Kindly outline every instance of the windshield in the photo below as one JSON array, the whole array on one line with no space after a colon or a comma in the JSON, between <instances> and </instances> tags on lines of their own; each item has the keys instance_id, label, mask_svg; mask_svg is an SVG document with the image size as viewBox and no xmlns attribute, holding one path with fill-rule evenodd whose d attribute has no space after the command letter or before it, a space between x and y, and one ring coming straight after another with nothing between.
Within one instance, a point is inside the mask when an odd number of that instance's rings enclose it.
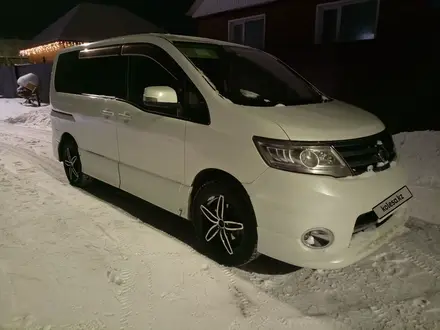
<instances>
[{"instance_id":1,"label":"windshield","mask_svg":"<svg viewBox=\"0 0 440 330\"><path fill-rule=\"evenodd\" d=\"M280 61L268 54L259 50L237 46L228 46L202 43L174 42L175 46L192 61L197 68L204 73L209 83L214 85L220 94L236 104L262 107L295 105L317 103L323 102L323 97L307 82Z\"/></svg>"}]
</instances>

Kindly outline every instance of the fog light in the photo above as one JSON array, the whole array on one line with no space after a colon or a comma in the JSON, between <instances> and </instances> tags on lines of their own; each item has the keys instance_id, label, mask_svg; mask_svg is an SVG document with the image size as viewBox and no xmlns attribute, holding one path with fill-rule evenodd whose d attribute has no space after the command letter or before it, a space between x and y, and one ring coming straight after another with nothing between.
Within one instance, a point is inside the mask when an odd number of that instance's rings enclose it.
<instances>
[{"instance_id":1,"label":"fog light","mask_svg":"<svg viewBox=\"0 0 440 330\"><path fill-rule=\"evenodd\" d=\"M330 230L323 228L314 228L316 229L311 229L307 231L303 234L301 239L303 244L309 248L316 249L321 249L329 247L333 243L334 239L334 235Z\"/></svg>"}]
</instances>

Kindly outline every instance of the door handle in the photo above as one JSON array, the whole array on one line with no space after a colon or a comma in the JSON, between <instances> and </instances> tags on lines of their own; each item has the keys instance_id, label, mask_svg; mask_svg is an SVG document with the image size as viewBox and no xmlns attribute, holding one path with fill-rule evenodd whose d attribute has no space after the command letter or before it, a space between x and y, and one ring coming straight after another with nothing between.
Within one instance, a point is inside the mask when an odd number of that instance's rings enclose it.
<instances>
[{"instance_id":1,"label":"door handle","mask_svg":"<svg viewBox=\"0 0 440 330\"><path fill-rule=\"evenodd\" d=\"M106 117L112 117L114 116L114 112L113 112L105 109L101 111L102 115Z\"/></svg>"},{"instance_id":2,"label":"door handle","mask_svg":"<svg viewBox=\"0 0 440 330\"><path fill-rule=\"evenodd\" d=\"M129 113L125 112L124 113L120 113L118 114L120 118L121 118L125 121L127 121L131 120L132 116Z\"/></svg>"}]
</instances>

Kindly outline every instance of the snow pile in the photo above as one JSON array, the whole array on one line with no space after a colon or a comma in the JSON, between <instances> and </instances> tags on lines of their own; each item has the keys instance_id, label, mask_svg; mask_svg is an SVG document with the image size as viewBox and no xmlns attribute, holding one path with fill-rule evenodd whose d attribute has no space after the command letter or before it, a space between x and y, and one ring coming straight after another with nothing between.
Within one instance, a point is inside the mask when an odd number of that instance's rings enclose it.
<instances>
[{"instance_id":1,"label":"snow pile","mask_svg":"<svg viewBox=\"0 0 440 330\"><path fill-rule=\"evenodd\" d=\"M440 224L440 141L440 132L436 131L422 131L418 132L404 132L393 136L402 166L406 168L409 176L409 189L413 192L414 198L409 204L410 213L413 217L434 223Z\"/></svg>"},{"instance_id":2,"label":"snow pile","mask_svg":"<svg viewBox=\"0 0 440 330\"><path fill-rule=\"evenodd\" d=\"M26 126L45 129L50 128L51 123L50 116L50 110L49 106L45 106L32 110L26 113L21 114L15 117L10 117L4 120L6 122L12 124L20 124Z\"/></svg>"},{"instance_id":3,"label":"snow pile","mask_svg":"<svg viewBox=\"0 0 440 330\"><path fill-rule=\"evenodd\" d=\"M22 76L17 80L17 84L21 87L28 88L29 90L33 90L35 88L39 86L39 80L38 76L33 73L29 73Z\"/></svg>"},{"instance_id":4,"label":"snow pile","mask_svg":"<svg viewBox=\"0 0 440 330\"><path fill-rule=\"evenodd\" d=\"M10 117L14 117L26 113L30 111L34 108L23 105L24 99L17 98L13 99L0 98L0 120L2 121Z\"/></svg>"},{"instance_id":5,"label":"snow pile","mask_svg":"<svg viewBox=\"0 0 440 330\"><path fill-rule=\"evenodd\" d=\"M440 160L440 131L421 131L419 132L405 132L394 135L394 140L403 164L409 171L409 176L410 180L414 185L426 187L435 187L440 188L440 168L439 164Z\"/></svg>"},{"instance_id":6,"label":"snow pile","mask_svg":"<svg viewBox=\"0 0 440 330\"><path fill-rule=\"evenodd\" d=\"M46 129L50 128L50 106L46 105L39 107L35 107L23 104L24 99L17 98L15 99L0 99L0 120L9 123L13 124L17 124L29 127Z\"/></svg>"}]
</instances>

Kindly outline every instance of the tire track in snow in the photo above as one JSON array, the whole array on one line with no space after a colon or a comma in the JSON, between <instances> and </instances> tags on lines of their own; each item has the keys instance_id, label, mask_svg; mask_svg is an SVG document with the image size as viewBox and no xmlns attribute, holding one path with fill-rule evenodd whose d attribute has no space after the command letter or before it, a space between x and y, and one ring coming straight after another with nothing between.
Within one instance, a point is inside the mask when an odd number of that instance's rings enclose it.
<instances>
[{"instance_id":1,"label":"tire track in snow","mask_svg":"<svg viewBox=\"0 0 440 330\"><path fill-rule=\"evenodd\" d=\"M235 278L235 274L228 268L224 266L219 264L220 268L229 282L228 288L234 299L241 313L245 318L249 318L251 323L253 317L257 311L252 309L253 305L249 299L246 296L239 288L236 282Z\"/></svg>"},{"instance_id":2,"label":"tire track in snow","mask_svg":"<svg viewBox=\"0 0 440 330\"><path fill-rule=\"evenodd\" d=\"M319 270L312 274L317 280L317 285L312 286L308 291L313 294L321 293L330 294L336 294L338 300L342 301L346 300L351 290L346 288L346 283L351 281L354 275L358 278L365 279L374 273L374 269L367 268L354 265L346 268L330 270ZM351 307L343 305L334 310L323 314L334 317L335 320L351 328L353 327L352 321L352 317L346 314L352 308L357 312L360 311L369 315L372 324L376 324L384 313L383 310L384 304L380 303L374 295L374 293L383 291L379 284L375 281L367 281L364 286L358 287L360 295L364 297L363 304L367 305L371 304L373 306L359 308L354 305ZM316 313L306 313L311 316L320 315L319 311ZM327 288L322 289L323 285ZM379 303L377 306L373 304Z\"/></svg>"},{"instance_id":3,"label":"tire track in snow","mask_svg":"<svg viewBox=\"0 0 440 330\"><path fill-rule=\"evenodd\" d=\"M130 329L134 328L130 325L129 319L132 313L132 304L130 296L135 289L135 282L133 278L132 273L125 268L121 273L122 283L122 287L120 292L121 296L120 298L121 306L121 310L120 323L121 329Z\"/></svg>"},{"instance_id":4,"label":"tire track in snow","mask_svg":"<svg viewBox=\"0 0 440 330\"><path fill-rule=\"evenodd\" d=\"M305 277L301 272L289 276L287 281L298 280L307 288L301 288L293 295L292 299L281 297L281 299L297 307L310 316L328 315L352 329L400 329L405 324L409 325L408 329L424 328L435 329L435 322L426 318L424 314L426 305L430 303L424 297L425 291L403 293L387 298L387 291L391 289L395 294L396 287L392 288L386 284L395 276L401 276L394 271L404 271L410 269L412 263L421 269L423 274L432 276L440 284L440 262L438 255L424 251L417 247L418 240L413 235L419 235L424 242L427 228L419 233L413 230L398 236L374 254L359 263L342 269L314 271L304 282L297 279ZM316 309L316 312L311 313L307 311L307 298L305 303L297 302L297 299L321 293L325 295L321 299L326 299L325 294L334 294L339 303L337 308L332 310L326 310L330 306L324 302L321 307L325 310ZM349 294L353 290L359 294L358 300L350 299ZM438 244L438 234L430 237L430 244ZM409 264L405 267L395 266L400 264L406 260ZM368 324L363 320L368 319ZM401 281L406 280L403 276ZM310 301L311 305L314 299Z\"/></svg>"},{"instance_id":5,"label":"tire track in snow","mask_svg":"<svg viewBox=\"0 0 440 330\"><path fill-rule=\"evenodd\" d=\"M33 164L38 166L41 168L51 176L59 181L63 183L67 183L68 182L64 174L61 164L54 160L41 156L37 155L36 153L31 150L22 147L16 146L12 146L6 143L0 142L0 147L7 150L9 152L14 155L25 159L29 161Z\"/></svg>"},{"instance_id":6,"label":"tire track in snow","mask_svg":"<svg viewBox=\"0 0 440 330\"><path fill-rule=\"evenodd\" d=\"M396 244L395 242L391 242L388 244L391 248L391 249L400 254L420 268L427 273L434 277L440 282L440 262L434 254L424 252L420 249L414 246L410 247L411 248L406 247L406 248Z\"/></svg>"},{"instance_id":7,"label":"tire track in snow","mask_svg":"<svg viewBox=\"0 0 440 330\"><path fill-rule=\"evenodd\" d=\"M369 307L356 308L354 305L352 310L344 306L328 314L333 316L339 321L347 325L352 326L352 317L346 312L353 312L369 315L372 324L380 324L387 315L390 310L395 309L399 306L403 308L405 303L393 301L390 302L381 300L383 294L389 289L381 285L380 278L376 278L378 272L382 274L384 272L374 264L379 263L388 263L389 261L380 259L390 254L397 254L412 262L427 273L434 276L439 279L440 275L435 274L434 268L421 260L423 254L428 259L436 258L431 255L428 256L418 249L411 251L407 251L399 246L394 239L382 248L382 250L387 249L388 251L368 257L373 259L371 267L360 267L356 264L345 268L327 271L320 271L319 281L321 284L328 285L329 275L333 278L337 278L339 282L335 285L331 283L332 291L337 293L344 292L341 296L345 301L345 281L349 282L354 273L357 278L362 278L366 279L373 278L373 280L368 280L358 288L359 292L363 297L363 304L369 305ZM322 292L318 286L309 291L315 293ZM328 293L328 289L323 291ZM357 324L358 327L362 325Z\"/></svg>"},{"instance_id":8,"label":"tire track in snow","mask_svg":"<svg viewBox=\"0 0 440 330\"><path fill-rule=\"evenodd\" d=\"M329 314L337 320L349 327L349 329L369 329L373 330L380 329L401 329L402 324L411 324L410 327L404 329L435 329L430 326L435 326L435 322L428 322L421 316L427 304L421 303L417 304L417 298L409 298L408 299L400 301L395 300L385 303L380 304L380 306L371 306L362 308L348 309L342 310L337 313ZM362 315L362 318L368 319L367 325L356 321L355 315Z\"/></svg>"},{"instance_id":9,"label":"tire track in snow","mask_svg":"<svg viewBox=\"0 0 440 330\"><path fill-rule=\"evenodd\" d=\"M21 157L39 166L51 176L60 181L67 184L63 169L59 163L46 157L37 155L31 150L17 146L13 147L7 144L0 142L0 146L16 156ZM127 329L132 328L129 321L132 314L132 301L130 297L134 290L136 282L132 273L127 270L122 270L121 275L122 280L121 287L121 294L118 300L121 304L121 315L120 319L121 329ZM177 258L181 257L181 253L171 252L158 252L152 253L142 250L137 253L146 256L161 256L165 255ZM119 250L130 251L128 255L133 255L129 248L122 239L109 236L104 228L104 232L111 241L116 242ZM151 266L146 262L143 263L147 270L147 278L150 295L153 295ZM136 219L132 215L112 204L106 204L114 211L121 212L133 219ZM147 299L147 310L151 312L153 310L149 299ZM151 315L150 320L151 320L149 328L152 329L152 323L155 315ZM85 210L79 210L86 216L90 216ZM65 196L61 196L70 204L70 200ZM179 242L175 237L168 235L168 237ZM194 254L199 252L191 249ZM71 205L75 207L78 205ZM102 229L102 226L98 225Z\"/></svg>"},{"instance_id":10,"label":"tire track in snow","mask_svg":"<svg viewBox=\"0 0 440 330\"><path fill-rule=\"evenodd\" d=\"M14 317L10 323L0 323L0 329L42 329L52 329L53 326L47 324L43 326L38 324L36 318L31 314L25 314ZM29 170L33 169L36 167L22 169L22 162L14 162L13 165L17 167L17 171L13 172L6 169L6 175L11 177L14 181L21 182L14 185L16 187L22 186L24 181L26 187L26 193L38 189L37 185L35 181L25 177L23 181L21 173L31 177L34 172ZM57 326L57 328L74 330L85 329L94 329L98 330L107 328L100 318L87 321L83 321L73 324L65 324ZM14 149L15 152L9 152L10 148L3 148L1 154L3 155L9 153L16 156L21 159L27 159ZM9 287L14 291L14 286L9 275L8 278ZM13 296L12 306L16 305L15 301L15 296ZM7 272L6 275L15 274ZM3 163L0 163L0 166L3 167ZM0 271L2 270L0 266Z\"/></svg>"},{"instance_id":11,"label":"tire track in snow","mask_svg":"<svg viewBox=\"0 0 440 330\"><path fill-rule=\"evenodd\" d=\"M345 279L349 279L354 276L358 278L366 279L364 285L359 286L359 292L363 299L363 303L370 306L356 309L357 312L362 312L370 317L373 324L378 324L385 315L388 308L394 306L397 302L386 302L381 299L383 294L385 294L388 288L381 285L380 278L373 278L378 276L378 273L382 274L382 270L375 265L377 263L381 263L380 259L390 253L388 251L374 256L370 256L370 259L373 258L374 262L372 262L371 267L360 267L356 264L351 266L347 269L343 268L333 273L343 281ZM345 308L341 308L335 313L336 319L344 323L344 324L352 326L350 316L341 313ZM344 284L335 290L344 291ZM383 262L388 263L385 260ZM366 280L372 278L372 280Z\"/></svg>"},{"instance_id":12,"label":"tire track in snow","mask_svg":"<svg viewBox=\"0 0 440 330\"><path fill-rule=\"evenodd\" d=\"M392 278L401 275L400 271L406 272L410 267L411 262L422 268L423 273L432 276L434 270L436 279L440 278L440 264L435 255L411 248L416 243L413 236L414 232L408 230L404 235L399 235L392 241L373 254L356 264L345 268L332 270L301 270L293 274L278 276L257 276L257 280L250 278L257 287L300 309L305 314L313 317L327 315L344 324L351 329L369 329L386 328L390 325L396 329L404 323L391 319L389 315L394 315L399 320L399 310L403 310L413 318L405 318L415 326L423 326L423 322L430 322L417 319L417 313L422 313L423 309L414 301L419 299L418 294L424 296L423 292L410 292L399 294L396 290L396 286L390 287ZM274 282L277 287L265 287L265 282ZM321 295L322 303L316 304L316 295ZM369 317L371 326L364 322L365 317ZM408 261L407 266L401 267L402 261ZM393 290L392 296L388 296L387 290ZM405 277L401 277L403 282Z\"/></svg>"},{"instance_id":13,"label":"tire track in snow","mask_svg":"<svg viewBox=\"0 0 440 330\"><path fill-rule=\"evenodd\" d=\"M0 142L0 147L17 156L25 159L38 166L45 172L57 180L67 185L68 183L65 177L63 168L58 162L42 155L37 155L33 150ZM130 321L133 312L131 295L135 292L136 284L136 274L125 268L120 274L122 281L120 284L120 295L117 300L121 303L120 329L128 329L133 328ZM258 306L251 301L239 286L235 279L236 275L228 268L217 263L216 265L224 275L228 282L228 290L236 304L242 316L252 323L258 311ZM173 259L181 257L181 253L171 252L157 252L149 253L142 249L137 254L144 256L171 256ZM151 294L153 294L152 277L151 268L147 261L139 262L147 268L147 285ZM130 248L125 244L123 239L118 236L116 240L119 249L132 255ZM153 309L148 298L146 309L151 313L150 318L151 321L149 327L151 330L154 319ZM131 218L136 219L134 216L112 204L107 204L113 211L116 210L125 214ZM282 318L278 321L284 325L290 324L287 319ZM182 242L174 236L164 233L170 238L180 243ZM197 254L201 254L193 248L189 246L191 253ZM89 217L87 210L81 209L85 216ZM66 196L62 196L68 203L70 202Z\"/></svg>"},{"instance_id":14,"label":"tire track in snow","mask_svg":"<svg viewBox=\"0 0 440 330\"><path fill-rule=\"evenodd\" d=\"M361 307L357 304L352 305L348 304L343 304L335 310L325 313L348 327L350 329L369 329L373 330L380 329L400 329L402 324L411 323L411 328L408 329L428 328L427 320L420 316L425 306L425 302L419 303L416 301L421 299L417 296L411 296L401 300L396 297L388 301L380 300L389 288L380 285L380 279L376 280L364 284L368 291L362 286L358 288L364 297L362 304L363 306L367 305L369 307ZM374 273L374 268L367 271L358 267L354 267L350 272L343 269L332 272L341 276L346 276L354 270L358 275L359 271L363 276L367 276ZM342 286L334 290L340 292L344 292L348 290ZM368 325L363 323L361 319L368 319ZM321 315L319 312L315 314L308 314L311 316ZM401 254L400 251L394 251ZM434 322L430 325L434 326Z\"/></svg>"},{"instance_id":15,"label":"tire track in snow","mask_svg":"<svg viewBox=\"0 0 440 330\"><path fill-rule=\"evenodd\" d=\"M145 265L147 269L148 289L150 295L149 299L150 298L154 296L154 292L152 282L152 271L150 266L151 265L147 263L146 265L144 264ZM153 329L153 321L157 320L156 319L156 317L154 313L153 312L153 308L150 302L149 304L148 302L147 307L148 311L150 315L149 320L149 328L150 330Z\"/></svg>"},{"instance_id":16,"label":"tire track in snow","mask_svg":"<svg viewBox=\"0 0 440 330\"><path fill-rule=\"evenodd\" d=\"M17 156L23 158L40 167L51 176L60 181L67 184L63 169L57 162L42 156L37 155L32 151L22 147L18 146L13 147L7 144L0 142L0 147ZM117 299L121 305L121 310L120 323L121 329L128 329L132 328L129 320L132 315L132 302L130 296L134 292L136 285L136 281L133 277L132 272L125 269L121 271L121 276L122 280L120 294ZM249 303L242 292L237 290L234 296L233 289L236 285L233 279L233 275L226 267L221 267L223 272L230 282L229 286L229 290L234 297L239 297L239 305L247 307ZM131 251L128 246L123 243L124 239L116 238L108 234L102 226L97 225L112 242L116 243L119 250ZM152 253L142 250L137 253L143 256L171 256L174 258L182 257L180 253L172 252L154 252ZM144 260L143 265L147 270L147 285L152 296L153 294L151 266ZM136 219L132 215L112 204L106 204L114 211L122 212L131 218ZM152 313L152 307L149 299L146 300L147 305L146 309ZM154 315L151 315L149 327L151 330L154 319ZM90 216L83 208L79 211L86 216ZM176 238L168 234L165 234L170 238L181 243ZM68 204L70 204L70 200L66 196L62 196ZM195 249L190 248L192 253L198 253ZM75 207L78 205L71 205ZM128 254L133 255L131 252Z\"/></svg>"},{"instance_id":17,"label":"tire track in snow","mask_svg":"<svg viewBox=\"0 0 440 330\"><path fill-rule=\"evenodd\" d=\"M13 155L23 158L40 167L52 177L64 183L67 183L62 167L57 162L43 156L39 156L32 151L18 146L13 147L7 144L0 142L0 147L5 149ZM135 282L133 278L133 274L127 270L123 270L121 274L122 280L119 300L121 304L121 315L120 319L121 329L128 329L132 328L129 323L129 318L132 313L132 303L130 296L133 291L135 286ZM116 245L117 249L121 252L131 252L127 245L118 237L116 238L108 234L106 230L97 222L96 226L105 232L103 233ZM78 205L70 203L70 199L62 194L56 197L62 198L73 207L77 207ZM82 208L77 210L86 217L91 216ZM124 259L129 259L122 253L121 253Z\"/></svg>"},{"instance_id":18,"label":"tire track in snow","mask_svg":"<svg viewBox=\"0 0 440 330\"><path fill-rule=\"evenodd\" d=\"M7 136L8 137L33 140L39 140L51 144L52 142L52 134L51 130L44 130L35 128L19 126L3 122L0 121L0 125L1 131L0 136L3 137Z\"/></svg>"}]
</instances>

